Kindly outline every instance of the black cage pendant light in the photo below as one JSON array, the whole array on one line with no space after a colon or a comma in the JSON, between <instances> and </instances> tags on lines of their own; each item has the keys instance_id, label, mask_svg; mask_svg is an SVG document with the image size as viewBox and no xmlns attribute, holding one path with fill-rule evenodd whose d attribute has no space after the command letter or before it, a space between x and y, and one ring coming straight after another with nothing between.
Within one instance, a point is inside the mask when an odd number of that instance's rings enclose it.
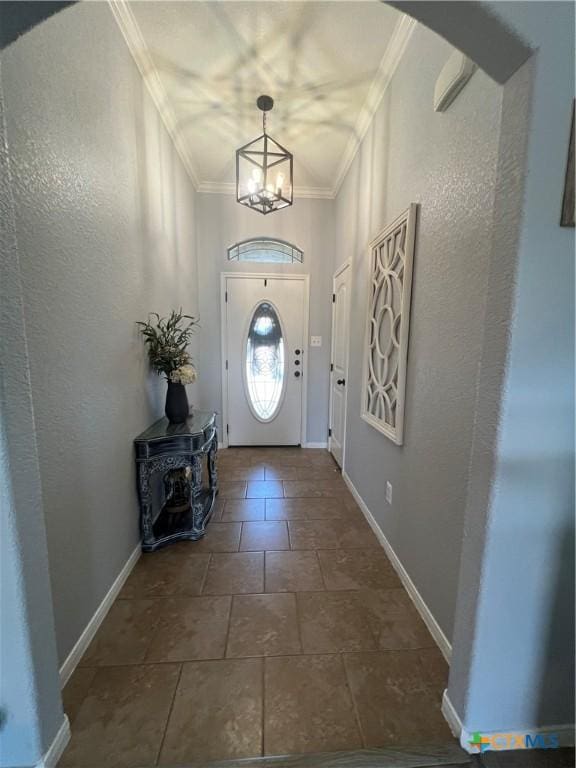
<instances>
[{"instance_id":1,"label":"black cage pendant light","mask_svg":"<svg viewBox=\"0 0 576 768\"><path fill-rule=\"evenodd\" d=\"M270 96L262 95L257 100L257 106L262 111L263 130L262 135L236 151L236 186L237 202L265 214L290 206L293 202L293 155L266 133L266 113L272 109L274 102Z\"/></svg>"}]
</instances>

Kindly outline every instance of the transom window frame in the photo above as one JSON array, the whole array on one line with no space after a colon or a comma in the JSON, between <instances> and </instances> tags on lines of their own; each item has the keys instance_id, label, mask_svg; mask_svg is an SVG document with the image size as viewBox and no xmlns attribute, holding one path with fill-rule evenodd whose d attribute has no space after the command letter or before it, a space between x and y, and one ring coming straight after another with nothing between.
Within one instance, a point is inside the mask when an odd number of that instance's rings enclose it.
<instances>
[{"instance_id":1,"label":"transom window frame","mask_svg":"<svg viewBox=\"0 0 576 768\"><path fill-rule=\"evenodd\" d=\"M304 252L294 244L281 239L264 236L254 237L239 241L227 249L227 260L231 262L244 262L262 264L302 264L304 259ZM280 256L286 256L285 260L280 258L276 260L261 258L245 258L246 254L254 253L258 251L276 253Z\"/></svg>"}]
</instances>

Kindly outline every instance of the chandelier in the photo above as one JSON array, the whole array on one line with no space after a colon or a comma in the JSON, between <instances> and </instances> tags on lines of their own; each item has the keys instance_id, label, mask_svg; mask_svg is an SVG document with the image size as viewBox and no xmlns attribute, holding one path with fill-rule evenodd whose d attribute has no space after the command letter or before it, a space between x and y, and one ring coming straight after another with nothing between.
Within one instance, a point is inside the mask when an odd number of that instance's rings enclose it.
<instances>
[{"instance_id":1,"label":"chandelier","mask_svg":"<svg viewBox=\"0 0 576 768\"><path fill-rule=\"evenodd\" d=\"M236 190L237 202L265 214L290 206L293 202L293 155L266 133L266 113L272 109L274 102L270 96L262 95L257 100L256 105L262 112L262 135L240 148L236 152Z\"/></svg>"}]
</instances>

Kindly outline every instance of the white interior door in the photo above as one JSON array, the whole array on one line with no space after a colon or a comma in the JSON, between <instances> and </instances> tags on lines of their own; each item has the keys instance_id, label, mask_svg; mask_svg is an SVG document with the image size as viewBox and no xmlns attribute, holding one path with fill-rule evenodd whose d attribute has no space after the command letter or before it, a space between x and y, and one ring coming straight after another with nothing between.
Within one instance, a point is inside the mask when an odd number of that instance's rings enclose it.
<instances>
[{"instance_id":1,"label":"white interior door","mask_svg":"<svg viewBox=\"0 0 576 768\"><path fill-rule=\"evenodd\" d=\"M330 406L330 424L329 449L337 462L342 468L345 439L346 421L346 383L348 363L349 315L350 285L350 266L348 262L334 275L333 290L332 343L332 352Z\"/></svg>"},{"instance_id":2,"label":"white interior door","mask_svg":"<svg viewBox=\"0 0 576 768\"><path fill-rule=\"evenodd\" d=\"M303 411L303 394L305 390L305 341L308 285L305 278L296 279L279 276L225 276L225 360L224 364L227 430L228 445L297 445L301 443Z\"/></svg>"}]
</instances>

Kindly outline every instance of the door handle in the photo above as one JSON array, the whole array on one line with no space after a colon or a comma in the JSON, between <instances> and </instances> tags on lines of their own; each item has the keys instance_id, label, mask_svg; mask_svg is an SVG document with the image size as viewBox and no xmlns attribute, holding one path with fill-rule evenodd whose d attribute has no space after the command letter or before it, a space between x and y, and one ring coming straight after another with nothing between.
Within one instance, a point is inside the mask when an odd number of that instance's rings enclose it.
<instances>
[{"instance_id":1,"label":"door handle","mask_svg":"<svg viewBox=\"0 0 576 768\"><path fill-rule=\"evenodd\" d=\"M345 386L345 379L338 379L336 383L339 385Z\"/></svg>"}]
</instances>

